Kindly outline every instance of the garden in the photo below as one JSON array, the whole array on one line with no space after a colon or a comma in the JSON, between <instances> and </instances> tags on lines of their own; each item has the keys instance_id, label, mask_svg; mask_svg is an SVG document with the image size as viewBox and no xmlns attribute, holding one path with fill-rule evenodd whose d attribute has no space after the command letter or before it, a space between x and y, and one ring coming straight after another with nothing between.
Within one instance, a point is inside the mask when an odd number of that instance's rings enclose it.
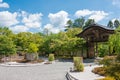
<instances>
[{"instance_id":1,"label":"garden","mask_svg":"<svg viewBox=\"0 0 120 80\"><path fill-rule=\"evenodd\" d=\"M73 21L69 20L67 23L66 30L64 31L62 31L56 34L50 33L49 30L45 29L44 32L44 33L39 32L35 33L27 32L13 33L9 28L5 27L0 27L0 62L11 62L28 63L40 63L45 61L40 58L41 57L47 57L49 62L45 64L48 64L55 60L56 59L73 59L74 65L74 71L82 72L84 71L83 58L85 58L86 58L85 55L82 59L82 57L78 57L85 54L84 53L87 49L86 45L86 41L82 38L77 37L76 35L83 31L85 29L90 25L94 23L95 23L93 19L89 19L85 21L86 20L82 17L83 18L79 18ZM114 22L114 26L115 28L116 26L115 33L111 35L110 35L109 39L107 42L99 43L98 48L98 54L95 56L100 57L104 58L100 61L99 60L99 64L103 65L103 67L99 67L94 69L93 71L96 75L97 74L107 77L103 79L100 80L120 80L120 68L119 70L120 64L120 29L119 25L120 25L119 21ZM112 23L108 23L108 27L112 29L113 25L110 24Z\"/></svg>"}]
</instances>

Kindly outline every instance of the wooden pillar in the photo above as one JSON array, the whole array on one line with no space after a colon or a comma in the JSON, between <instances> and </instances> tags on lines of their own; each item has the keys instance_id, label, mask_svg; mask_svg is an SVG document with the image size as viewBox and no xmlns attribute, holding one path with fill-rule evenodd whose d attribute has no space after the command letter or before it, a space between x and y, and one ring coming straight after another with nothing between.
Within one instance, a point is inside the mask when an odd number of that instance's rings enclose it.
<instances>
[{"instance_id":1,"label":"wooden pillar","mask_svg":"<svg viewBox=\"0 0 120 80\"><path fill-rule=\"evenodd\" d=\"M94 58L95 56L95 55L94 52L95 54L94 49L94 43L93 42L89 42L88 45L88 58Z\"/></svg>"},{"instance_id":2,"label":"wooden pillar","mask_svg":"<svg viewBox=\"0 0 120 80\"><path fill-rule=\"evenodd\" d=\"M87 58L89 58L89 49L88 51L89 46L88 42L86 42L87 48Z\"/></svg>"},{"instance_id":3,"label":"wooden pillar","mask_svg":"<svg viewBox=\"0 0 120 80\"><path fill-rule=\"evenodd\" d=\"M96 49L95 56L98 55L98 43L96 41Z\"/></svg>"}]
</instances>

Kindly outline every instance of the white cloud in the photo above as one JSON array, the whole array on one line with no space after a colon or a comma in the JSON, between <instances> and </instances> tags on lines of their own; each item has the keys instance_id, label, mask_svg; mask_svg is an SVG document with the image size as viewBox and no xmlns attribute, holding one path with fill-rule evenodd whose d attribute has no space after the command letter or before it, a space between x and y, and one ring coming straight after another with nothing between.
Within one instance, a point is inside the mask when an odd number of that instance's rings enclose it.
<instances>
[{"instance_id":1,"label":"white cloud","mask_svg":"<svg viewBox=\"0 0 120 80\"><path fill-rule=\"evenodd\" d=\"M0 0L1 3L3 0Z\"/></svg>"},{"instance_id":2,"label":"white cloud","mask_svg":"<svg viewBox=\"0 0 120 80\"><path fill-rule=\"evenodd\" d=\"M87 9L83 9L85 10L80 10L76 11L75 16L78 17L84 16L82 17L89 15L93 13L94 12Z\"/></svg>"},{"instance_id":3,"label":"white cloud","mask_svg":"<svg viewBox=\"0 0 120 80\"><path fill-rule=\"evenodd\" d=\"M44 27L44 29L48 31L48 33L52 33L50 32L55 33L61 32L60 31L60 29L55 27L51 24L46 24Z\"/></svg>"},{"instance_id":4,"label":"white cloud","mask_svg":"<svg viewBox=\"0 0 120 80\"><path fill-rule=\"evenodd\" d=\"M93 19L97 22L101 21L102 20L107 16L110 14L103 12L105 11L94 11L94 12L89 18L89 19Z\"/></svg>"},{"instance_id":5,"label":"white cloud","mask_svg":"<svg viewBox=\"0 0 120 80\"><path fill-rule=\"evenodd\" d=\"M6 3L0 3L0 8L9 8L9 5Z\"/></svg>"},{"instance_id":6,"label":"white cloud","mask_svg":"<svg viewBox=\"0 0 120 80\"><path fill-rule=\"evenodd\" d=\"M46 24L44 27L45 29L50 30L53 28L53 25L49 24Z\"/></svg>"},{"instance_id":7,"label":"white cloud","mask_svg":"<svg viewBox=\"0 0 120 80\"><path fill-rule=\"evenodd\" d=\"M30 29L23 25L17 25L9 28L11 29L11 30L16 33L22 32L26 32Z\"/></svg>"},{"instance_id":8,"label":"white cloud","mask_svg":"<svg viewBox=\"0 0 120 80\"><path fill-rule=\"evenodd\" d=\"M64 26L65 28L66 23L69 19L68 16L69 16L67 12L63 11L59 11L59 12L52 14L54 13L50 13L48 16L50 21L50 23L45 25L44 28L44 29L48 29L49 31L53 33L57 33L61 31L62 29L63 31Z\"/></svg>"},{"instance_id":9,"label":"white cloud","mask_svg":"<svg viewBox=\"0 0 120 80\"><path fill-rule=\"evenodd\" d=\"M68 17L68 13L64 11L59 11L60 12L53 14L54 13L50 13L48 16L52 25L55 27L64 27L66 23L69 19Z\"/></svg>"},{"instance_id":10,"label":"white cloud","mask_svg":"<svg viewBox=\"0 0 120 80\"><path fill-rule=\"evenodd\" d=\"M14 25L18 23L18 20L16 19L17 17L17 13L16 12L12 13L8 11L4 11L0 12L0 25L9 27L10 26Z\"/></svg>"},{"instance_id":11,"label":"white cloud","mask_svg":"<svg viewBox=\"0 0 120 80\"><path fill-rule=\"evenodd\" d=\"M83 10L76 11L75 16L78 18L84 16L82 17L86 17L86 15L89 19L93 19L97 22L98 22L104 19L105 18L107 18L105 17L109 15L109 14L103 11L97 11L85 9Z\"/></svg>"},{"instance_id":12,"label":"white cloud","mask_svg":"<svg viewBox=\"0 0 120 80\"><path fill-rule=\"evenodd\" d=\"M30 28L37 28L41 27L41 23L42 25L41 20L42 14L41 13L37 14L39 13L33 14L27 14L24 12L22 12L23 20L22 21L25 25L26 26Z\"/></svg>"},{"instance_id":13,"label":"white cloud","mask_svg":"<svg viewBox=\"0 0 120 80\"><path fill-rule=\"evenodd\" d=\"M62 29L56 28L52 28L51 31L53 33L59 33L61 30Z\"/></svg>"},{"instance_id":14,"label":"white cloud","mask_svg":"<svg viewBox=\"0 0 120 80\"><path fill-rule=\"evenodd\" d=\"M120 0L112 0L112 4L116 6L120 7Z\"/></svg>"},{"instance_id":15,"label":"white cloud","mask_svg":"<svg viewBox=\"0 0 120 80\"><path fill-rule=\"evenodd\" d=\"M32 29L40 30L41 28L41 23L42 25L41 18L42 20L42 15L43 14L39 13L30 14L24 11L16 12L12 13L8 11L1 11L0 14L0 26L4 26L8 27L15 32L18 32L16 31L20 32L24 32L29 30Z\"/></svg>"},{"instance_id":16,"label":"white cloud","mask_svg":"<svg viewBox=\"0 0 120 80\"><path fill-rule=\"evenodd\" d=\"M116 20L120 21L120 18L114 18L111 20L114 24L115 19Z\"/></svg>"},{"instance_id":17,"label":"white cloud","mask_svg":"<svg viewBox=\"0 0 120 80\"><path fill-rule=\"evenodd\" d=\"M0 0L0 8L9 8L9 4L4 2L2 1L4 0Z\"/></svg>"}]
</instances>

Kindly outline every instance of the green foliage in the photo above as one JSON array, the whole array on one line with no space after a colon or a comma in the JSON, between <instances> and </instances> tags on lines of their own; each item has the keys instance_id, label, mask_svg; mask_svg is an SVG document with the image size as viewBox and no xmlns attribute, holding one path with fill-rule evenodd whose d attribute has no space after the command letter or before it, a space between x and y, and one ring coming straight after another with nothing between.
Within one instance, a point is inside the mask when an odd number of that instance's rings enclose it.
<instances>
[{"instance_id":1,"label":"green foliage","mask_svg":"<svg viewBox=\"0 0 120 80\"><path fill-rule=\"evenodd\" d=\"M109 54L109 48L108 44L102 43L98 45L98 53L99 51L98 55L99 57L103 57Z\"/></svg>"},{"instance_id":2,"label":"green foliage","mask_svg":"<svg viewBox=\"0 0 120 80\"><path fill-rule=\"evenodd\" d=\"M113 77L117 80L120 80L120 64L118 63L114 63L116 64L113 64L106 68L107 75Z\"/></svg>"},{"instance_id":3,"label":"green foliage","mask_svg":"<svg viewBox=\"0 0 120 80\"><path fill-rule=\"evenodd\" d=\"M113 22L110 20L107 25L108 28L113 28L114 26Z\"/></svg>"},{"instance_id":4,"label":"green foliage","mask_svg":"<svg viewBox=\"0 0 120 80\"><path fill-rule=\"evenodd\" d=\"M29 32L21 32L17 34L16 33L16 37L14 41L16 45L16 46L21 48L21 51L26 52L26 50L27 50L30 43L30 39L31 41L30 37L33 35Z\"/></svg>"},{"instance_id":5,"label":"green foliage","mask_svg":"<svg viewBox=\"0 0 120 80\"><path fill-rule=\"evenodd\" d=\"M90 25L95 23L95 20L93 19L88 19L85 23L84 27L82 28L85 29L90 26Z\"/></svg>"},{"instance_id":6,"label":"green foliage","mask_svg":"<svg viewBox=\"0 0 120 80\"><path fill-rule=\"evenodd\" d=\"M79 38L76 36L79 32L83 31L79 28L75 28L73 29L69 29L65 32L61 32L57 34L50 34L44 37L43 40L44 38L43 46L41 48L42 51L46 53L53 53L53 52L58 54L56 55L62 54L63 56L64 53L70 55L67 53L71 53L73 50L74 52L80 50L81 45L86 42L81 38Z\"/></svg>"},{"instance_id":7,"label":"green foliage","mask_svg":"<svg viewBox=\"0 0 120 80\"><path fill-rule=\"evenodd\" d=\"M80 63L76 66L77 70L78 71L84 72L82 71L84 71L84 67L83 63Z\"/></svg>"},{"instance_id":8,"label":"green foliage","mask_svg":"<svg viewBox=\"0 0 120 80\"><path fill-rule=\"evenodd\" d=\"M120 56L120 55L117 55L117 57L115 56L110 56L104 57L104 59L99 63L103 64L104 67L103 67L105 71L105 75L112 77L116 80L120 80L120 60L119 62L120 58L119 60ZM96 72L99 74L101 74L99 72L101 71Z\"/></svg>"},{"instance_id":9,"label":"green foliage","mask_svg":"<svg viewBox=\"0 0 120 80\"><path fill-rule=\"evenodd\" d=\"M10 37L12 37L13 34L11 30L8 29L10 28L4 27L0 27L0 35L4 35Z\"/></svg>"},{"instance_id":10,"label":"green foliage","mask_svg":"<svg viewBox=\"0 0 120 80\"><path fill-rule=\"evenodd\" d=\"M100 61L100 64L104 65L106 67L110 66L111 64L115 63L115 57L113 56L106 56L103 58L104 59Z\"/></svg>"},{"instance_id":11,"label":"green foliage","mask_svg":"<svg viewBox=\"0 0 120 80\"><path fill-rule=\"evenodd\" d=\"M84 67L82 57L73 57L74 65L74 69L78 71L84 71Z\"/></svg>"},{"instance_id":12,"label":"green foliage","mask_svg":"<svg viewBox=\"0 0 120 80\"><path fill-rule=\"evenodd\" d=\"M110 51L112 54L119 54L120 52L120 34L119 30L120 32L120 28L118 28L115 30L115 34L114 34L109 37L109 41Z\"/></svg>"},{"instance_id":13,"label":"green foliage","mask_svg":"<svg viewBox=\"0 0 120 80\"><path fill-rule=\"evenodd\" d=\"M69 21L68 19L66 28L72 28L73 27L73 23L70 19Z\"/></svg>"},{"instance_id":14,"label":"green foliage","mask_svg":"<svg viewBox=\"0 0 120 80\"><path fill-rule=\"evenodd\" d=\"M12 39L4 35L0 35L0 53L4 55L9 55L17 53L16 52L16 47L13 42Z\"/></svg>"},{"instance_id":15,"label":"green foliage","mask_svg":"<svg viewBox=\"0 0 120 80\"><path fill-rule=\"evenodd\" d=\"M68 28L77 28L86 29L88 27L90 27L88 26L95 23L95 20L93 19L84 20L86 19L83 17L80 18L78 18L73 21L69 20L68 20L66 24L67 26L66 27L67 29L66 30L70 29Z\"/></svg>"},{"instance_id":16,"label":"green foliage","mask_svg":"<svg viewBox=\"0 0 120 80\"><path fill-rule=\"evenodd\" d=\"M84 27L85 21L84 17L80 17L82 18L78 18L74 20L73 27L78 27L76 28L81 27L82 29L83 25Z\"/></svg>"},{"instance_id":17,"label":"green foliage","mask_svg":"<svg viewBox=\"0 0 120 80\"><path fill-rule=\"evenodd\" d=\"M21 53L24 54L28 53L26 52L31 53L35 53L37 52L41 54L41 53L43 54L54 53L59 56L59 54L64 56L64 54L66 55L70 55L70 57L72 57L74 53L80 52L81 46L82 48L85 43L85 40L81 38L78 38L76 35L82 31L81 27L84 26L84 18L79 18L72 22L70 19L68 22L68 26L72 27L71 29L70 27L67 31L58 33L56 34L54 34L47 32L47 35L39 33L23 32L22 32L15 34L10 30L6 27L0 27L0 35L2 35L6 36L12 40L8 40L8 41L12 41L12 43L10 44L12 44L16 47L15 49L13 48L16 53L16 51ZM2 45L1 54L6 52L2 51L3 47ZM75 23L74 28L73 27L73 23L74 25Z\"/></svg>"},{"instance_id":18,"label":"green foliage","mask_svg":"<svg viewBox=\"0 0 120 80\"><path fill-rule=\"evenodd\" d=\"M116 62L120 63L120 55L119 53L116 57Z\"/></svg>"},{"instance_id":19,"label":"green foliage","mask_svg":"<svg viewBox=\"0 0 120 80\"><path fill-rule=\"evenodd\" d=\"M33 43L30 43L29 47L28 45L28 52L31 53L37 53L38 49L37 44Z\"/></svg>"},{"instance_id":20,"label":"green foliage","mask_svg":"<svg viewBox=\"0 0 120 80\"><path fill-rule=\"evenodd\" d=\"M54 55L55 54L49 54L48 60L50 61L54 61L55 60Z\"/></svg>"},{"instance_id":21,"label":"green foliage","mask_svg":"<svg viewBox=\"0 0 120 80\"><path fill-rule=\"evenodd\" d=\"M14 39L13 38L15 45L16 43L17 49L19 52L21 52L19 51L26 52L28 51L28 47L29 49L31 44L35 44L39 50L36 51L40 51L41 47L43 43L43 41L42 37L40 33L35 33L33 34L29 32L21 32L17 34L16 35ZM32 52L34 52L33 50Z\"/></svg>"},{"instance_id":22,"label":"green foliage","mask_svg":"<svg viewBox=\"0 0 120 80\"><path fill-rule=\"evenodd\" d=\"M114 22L114 27L117 28L120 26L120 24L119 20L116 19Z\"/></svg>"},{"instance_id":23,"label":"green foliage","mask_svg":"<svg viewBox=\"0 0 120 80\"><path fill-rule=\"evenodd\" d=\"M68 20L66 24L67 26L66 27L67 29L72 28L82 28L84 26L85 22L85 21L84 17L80 17L82 18L78 18L73 21L69 20Z\"/></svg>"}]
</instances>

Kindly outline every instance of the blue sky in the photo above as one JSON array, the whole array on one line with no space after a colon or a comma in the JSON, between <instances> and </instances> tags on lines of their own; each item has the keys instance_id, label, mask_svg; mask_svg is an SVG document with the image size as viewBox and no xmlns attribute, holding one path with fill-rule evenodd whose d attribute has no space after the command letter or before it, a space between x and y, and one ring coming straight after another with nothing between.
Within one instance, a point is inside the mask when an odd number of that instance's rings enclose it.
<instances>
[{"instance_id":1,"label":"blue sky","mask_svg":"<svg viewBox=\"0 0 120 80\"><path fill-rule=\"evenodd\" d=\"M9 27L12 31L16 33L20 32L24 32L28 31L33 32L38 32L43 31L46 29L47 29L51 32L56 33L64 29L67 21L70 19L73 20L82 16L83 16L87 19L95 19L96 22L103 25L106 25L110 19L111 20L113 21L116 19L120 20L120 0L0 0L0 25Z\"/></svg>"}]
</instances>

